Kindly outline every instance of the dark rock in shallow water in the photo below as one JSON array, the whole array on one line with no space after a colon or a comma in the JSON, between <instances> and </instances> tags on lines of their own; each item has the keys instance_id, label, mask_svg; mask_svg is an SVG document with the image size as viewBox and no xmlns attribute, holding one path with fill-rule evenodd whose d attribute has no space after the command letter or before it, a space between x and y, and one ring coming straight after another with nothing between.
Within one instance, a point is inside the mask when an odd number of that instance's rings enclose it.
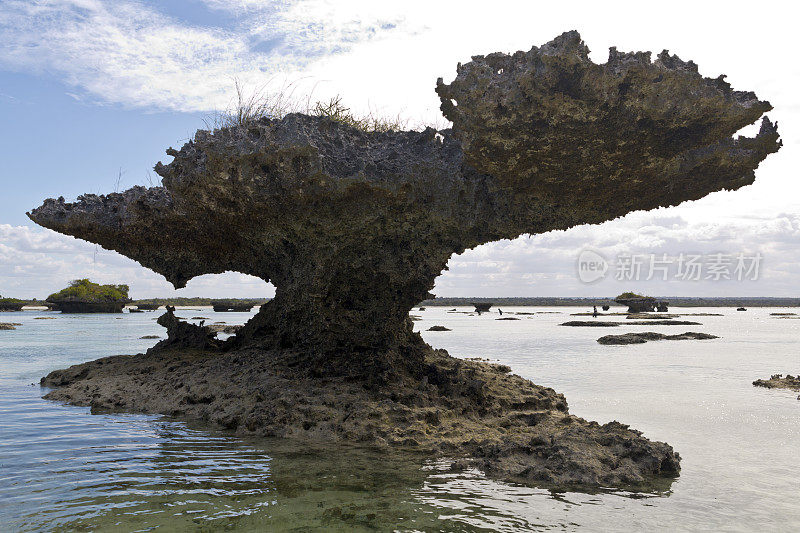
<instances>
[{"instance_id":1,"label":"dark rock in shallow water","mask_svg":"<svg viewBox=\"0 0 800 533\"><path fill-rule=\"evenodd\" d=\"M753 382L754 386L769 388L776 388L787 389L796 391L800 391L800 373L796 377L788 373L785 377L781 374L774 374L768 380L760 379Z\"/></svg>"},{"instance_id":2,"label":"dark rock in shallow water","mask_svg":"<svg viewBox=\"0 0 800 533\"><path fill-rule=\"evenodd\" d=\"M167 312L157 318L157 323L167 329L167 338L156 345L153 349L166 349L183 347L188 349L203 350L217 350L223 345L215 337L217 332L212 332L201 325L196 325L188 323L177 318L174 313L175 308L171 306L166 306Z\"/></svg>"},{"instance_id":3,"label":"dark rock in shallow water","mask_svg":"<svg viewBox=\"0 0 800 533\"><path fill-rule=\"evenodd\" d=\"M752 183L757 164L780 147L776 126L762 115L771 107L748 92L735 91L722 79L702 78L695 65L664 52L653 62L649 54L610 52L607 64L594 64L576 31L527 52L478 56L458 67L453 83L436 82L442 109L453 130L365 132L329 118L291 114L211 131L200 131L179 150L167 150L173 161L155 166L163 187L137 187L107 196L83 195L74 203L50 199L28 215L38 224L115 250L162 274L178 288L196 276L233 270L274 282L277 294L231 340L220 342L205 328L178 321L171 309L159 319L169 336L144 356L108 358L48 375L45 385L62 386L47 397L105 409L182 414L241 431L418 447L473 456L490 476L532 483L618 485L677 473L678 457L667 444L650 441L616 421L602 426L567 414L566 401L555 392L481 364L457 360L427 346L413 329L408 311L426 298L452 255L484 243L610 220L633 211L672 205ZM731 135L761 118L761 129L754 138Z\"/></svg>"},{"instance_id":4,"label":"dark rock in shallow water","mask_svg":"<svg viewBox=\"0 0 800 533\"><path fill-rule=\"evenodd\" d=\"M156 310L162 305L158 304L153 304L137 303L136 306L139 310L150 311Z\"/></svg>"},{"instance_id":5,"label":"dark rock in shallow water","mask_svg":"<svg viewBox=\"0 0 800 533\"><path fill-rule=\"evenodd\" d=\"M157 335L147 335L140 337L140 339L157 339L161 338Z\"/></svg>"},{"instance_id":6,"label":"dark rock in shallow water","mask_svg":"<svg viewBox=\"0 0 800 533\"><path fill-rule=\"evenodd\" d=\"M621 324L630 325L703 325L697 322L684 320L665 319L657 320L650 319L650 320L639 321L633 320Z\"/></svg>"},{"instance_id":7,"label":"dark rock in shallow water","mask_svg":"<svg viewBox=\"0 0 800 533\"><path fill-rule=\"evenodd\" d=\"M661 333L651 332L644 332L642 333L628 333L620 335L608 335L597 339L598 343L606 345L615 345L638 344L644 343L649 341L664 340L705 340L718 338L717 336L704 333L690 332L674 335L666 335Z\"/></svg>"},{"instance_id":8,"label":"dark rock in shallow water","mask_svg":"<svg viewBox=\"0 0 800 533\"><path fill-rule=\"evenodd\" d=\"M580 327L617 327L624 323L619 322L605 321L568 321L561 324L561 326Z\"/></svg>"},{"instance_id":9,"label":"dark rock in shallow water","mask_svg":"<svg viewBox=\"0 0 800 533\"><path fill-rule=\"evenodd\" d=\"M427 331L450 331L452 330L448 328L440 325L435 325L430 327Z\"/></svg>"},{"instance_id":10,"label":"dark rock in shallow water","mask_svg":"<svg viewBox=\"0 0 800 533\"><path fill-rule=\"evenodd\" d=\"M570 321L560 324L561 326L582 327L612 327L636 325L703 325L697 322L681 320L667 319L661 320L651 320L637 321L633 320L624 322L614 321Z\"/></svg>"},{"instance_id":11,"label":"dark rock in shallow water","mask_svg":"<svg viewBox=\"0 0 800 533\"><path fill-rule=\"evenodd\" d=\"M472 303L472 304L475 308L475 313L476 311L479 315L484 312L489 312L490 308L492 307L493 303L485 302L483 303Z\"/></svg>"},{"instance_id":12,"label":"dark rock in shallow water","mask_svg":"<svg viewBox=\"0 0 800 533\"><path fill-rule=\"evenodd\" d=\"M250 312L254 305L255 304L233 304L229 305L221 304L214 304L212 309L216 312Z\"/></svg>"},{"instance_id":13,"label":"dark rock in shallow water","mask_svg":"<svg viewBox=\"0 0 800 533\"><path fill-rule=\"evenodd\" d=\"M502 317L500 318L495 319L497 320L520 320L519 318L511 317Z\"/></svg>"},{"instance_id":14,"label":"dark rock in shallow water","mask_svg":"<svg viewBox=\"0 0 800 533\"><path fill-rule=\"evenodd\" d=\"M15 330L16 326L20 326L23 324L17 323L0 323L0 330Z\"/></svg>"},{"instance_id":15,"label":"dark rock in shallow water","mask_svg":"<svg viewBox=\"0 0 800 533\"><path fill-rule=\"evenodd\" d=\"M615 299L616 302L622 305L628 306L627 313L642 313L655 311L658 304L654 298L650 297L633 297L629 298L619 298Z\"/></svg>"}]
</instances>

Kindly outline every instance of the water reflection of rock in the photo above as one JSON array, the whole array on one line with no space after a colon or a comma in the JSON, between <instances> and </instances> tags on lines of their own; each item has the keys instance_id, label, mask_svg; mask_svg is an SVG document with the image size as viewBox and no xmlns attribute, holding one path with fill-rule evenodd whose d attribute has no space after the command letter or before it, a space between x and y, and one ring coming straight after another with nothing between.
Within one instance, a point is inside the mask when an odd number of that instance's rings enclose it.
<instances>
[{"instance_id":1,"label":"water reflection of rock","mask_svg":"<svg viewBox=\"0 0 800 533\"><path fill-rule=\"evenodd\" d=\"M189 427L167 420L152 422L149 448L96 449L73 451L84 454L80 468L101 470L105 482L79 486L61 498L61 513L39 513L31 522L41 530L51 530L57 520L60 529L77 531L102 530L137 531L152 529L170 531L445 531L558 529L563 519L563 497L546 489L525 489L511 506L505 494L514 488L491 482L472 467L457 460L340 443L315 444L304 440L239 438L227 433ZM649 498L669 495L670 483L662 481L643 487L641 492L605 496L616 499L623 496ZM572 504L596 505L602 494L584 496L570 492ZM520 506L537 512L521 513Z\"/></svg>"}]
</instances>

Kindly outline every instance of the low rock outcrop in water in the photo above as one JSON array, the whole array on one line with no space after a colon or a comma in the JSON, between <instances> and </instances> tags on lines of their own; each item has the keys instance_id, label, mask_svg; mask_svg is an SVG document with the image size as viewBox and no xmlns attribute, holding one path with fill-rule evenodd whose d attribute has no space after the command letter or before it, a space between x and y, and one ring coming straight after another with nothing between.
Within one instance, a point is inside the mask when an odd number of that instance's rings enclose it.
<instances>
[{"instance_id":1,"label":"low rock outcrop in water","mask_svg":"<svg viewBox=\"0 0 800 533\"><path fill-rule=\"evenodd\" d=\"M628 313L642 313L658 311L663 312L668 311L668 302L630 292L625 292L615 298L615 302L628 307Z\"/></svg>"},{"instance_id":2,"label":"low rock outcrop in water","mask_svg":"<svg viewBox=\"0 0 800 533\"><path fill-rule=\"evenodd\" d=\"M633 320L624 322L614 321L568 321L561 324L561 326L580 327L614 327L636 325L703 325L700 323L691 321L668 319L661 320L647 320L639 321Z\"/></svg>"},{"instance_id":3,"label":"low rock outcrop in water","mask_svg":"<svg viewBox=\"0 0 800 533\"><path fill-rule=\"evenodd\" d=\"M444 326L439 325L435 325L430 327L427 331L451 331L451 329Z\"/></svg>"},{"instance_id":4,"label":"low rock outcrop in water","mask_svg":"<svg viewBox=\"0 0 800 533\"><path fill-rule=\"evenodd\" d=\"M753 382L754 386L769 388L779 388L800 391L800 373L796 377L788 373L785 377L781 374L774 374L768 380L760 379Z\"/></svg>"},{"instance_id":5,"label":"low rock outcrop in water","mask_svg":"<svg viewBox=\"0 0 800 533\"><path fill-rule=\"evenodd\" d=\"M0 323L0 330L15 330L16 326L20 326L23 324L19 323Z\"/></svg>"},{"instance_id":6,"label":"low rock outcrop in water","mask_svg":"<svg viewBox=\"0 0 800 533\"><path fill-rule=\"evenodd\" d=\"M483 303L472 303L472 304L475 308L475 312L479 315L485 312L489 312L490 308L492 307L493 303L485 302L481 302Z\"/></svg>"},{"instance_id":7,"label":"low rock outcrop in water","mask_svg":"<svg viewBox=\"0 0 800 533\"><path fill-rule=\"evenodd\" d=\"M272 437L297 437L322 441L345 440L473 459L491 477L556 486L575 483L598 486L645 483L651 475L677 474L680 459L667 444L649 441L617 421L602 425L569 414L564 396L508 373L508 367L452 358L440 349L427 352L425 378L412 385L394 381L366 391L363 383L345 377L327 376L321 381L297 365L300 355L282 349L268 352L246 348L218 354L185 349L153 351L143 355L110 357L54 372L41 381L45 387L55 387L45 398L91 407L93 411L158 412L199 419L217 427Z\"/></svg>"},{"instance_id":8,"label":"low rock outcrop in water","mask_svg":"<svg viewBox=\"0 0 800 533\"><path fill-rule=\"evenodd\" d=\"M750 92L734 91L724 80L701 77L695 64L663 52L653 61L649 53L623 53L611 48L607 64L594 64L577 31L525 52L479 56L459 66L453 83L436 82L443 112L454 128L446 130L368 132L326 117L291 114L279 119L264 118L212 131L200 131L179 150L168 149L172 162L155 166L164 186L101 196L83 195L74 203L50 199L28 215L40 225L114 249L163 275L177 287L202 274L237 271L272 281L277 293L234 337L222 343L204 328L179 321L171 310L159 319L170 335L145 355L110 358L50 374L43 383L59 387L47 397L102 408L185 414L244 431L458 450L473 456L490 476L536 483L580 483L609 486L678 473L678 457L667 444L650 441L621 423L601 425L569 415L562 396L481 362L462 362L427 346L414 330L408 311L426 298L451 256L483 243L610 220L632 211L672 205L752 183L756 166L780 145L776 126L762 115L772 107ZM754 138L731 136L760 119L762 128Z\"/></svg>"},{"instance_id":9,"label":"low rock outcrop in water","mask_svg":"<svg viewBox=\"0 0 800 533\"><path fill-rule=\"evenodd\" d=\"M669 335L653 332L645 332L641 333L628 333L620 335L608 335L597 339L598 343L606 345L616 345L641 344L649 341L666 340L702 340L715 339L720 337L711 334L694 332L689 332L673 335Z\"/></svg>"},{"instance_id":10,"label":"low rock outcrop in water","mask_svg":"<svg viewBox=\"0 0 800 533\"><path fill-rule=\"evenodd\" d=\"M137 309L144 311L152 311L157 310L160 306L160 304L150 303L135 303Z\"/></svg>"}]
</instances>

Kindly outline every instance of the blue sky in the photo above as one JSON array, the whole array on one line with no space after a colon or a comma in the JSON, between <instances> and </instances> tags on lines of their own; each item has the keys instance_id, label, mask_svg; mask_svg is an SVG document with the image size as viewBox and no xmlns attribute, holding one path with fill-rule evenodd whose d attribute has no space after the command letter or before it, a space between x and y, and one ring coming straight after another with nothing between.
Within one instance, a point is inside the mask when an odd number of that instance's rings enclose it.
<instances>
[{"instance_id":1,"label":"blue sky","mask_svg":"<svg viewBox=\"0 0 800 533\"><path fill-rule=\"evenodd\" d=\"M0 86L3 94L0 98L0 114L6 127L0 129L3 162L0 179L5 184L9 184L0 198L0 221L13 225L30 224L24 212L40 205L44 198L61 196L72 198L85 192L104 193L114 191L122 168L119 190L148 183L148 170L155 182L158 178L152 171L153 164L165 157L165 147L181 144L203 125L203 114L125 108L120 105L98 105L77 100L68 93L74 89L51 77L0 71Z\"/></svg>"},{"instance_id":2,"label":"blue sky","mask_svg":"<svg viewBox=\"0 0 800 533\"><path fill-rule=\"evenodd\" d=\"M102 282L129 282L136 297L175 294L170 285L160 276L115 253L36 227L23 214L47 197L73 198L82 193L106 193L148 183L148 173L157 161L169 161L163 150L183 144L213 113L231 106L235 79L254 91L286 90L299 100L308 95L317 100L339 93L354 110L405 116L411 124L428 123L444 126L433 89L437 77L453 78L456 63L475 54L531 48L569 29L579 29L596 62L604 62L609 45L625 50L669 50L699 64L702 73L714 77L724 72L736 89L751 90L773 103L785 146L759 169L756 184L734 193L719 192L701 201L649 214L638 213L603 225L490 244L454 257L433 292L443 295L581 295L608 294L630 288L658 294L763 294L800 296L796 252L800 237L800 182L797 178L800 142L800 66L784 51L794 49L795 18L781 6L764 9L763 20L752 17L747 3L728 3L726 9L695 2L674 2L668 11L634 2L577 2L561 5L526 2L395 2L311 0L278 1L260 0L3 0L0 4L0 168L0 294L43 297L75 277L88 275ZM609 279L590 285L579 283L574 265L581 249L596 249L610 259L624 253L678 255L689 251L764 254L761 279L749 283L621 282ZM271 295L272 289L265 282L234 273L198 278L176 294L220 296Z\"/></svg>"}]
</instances>

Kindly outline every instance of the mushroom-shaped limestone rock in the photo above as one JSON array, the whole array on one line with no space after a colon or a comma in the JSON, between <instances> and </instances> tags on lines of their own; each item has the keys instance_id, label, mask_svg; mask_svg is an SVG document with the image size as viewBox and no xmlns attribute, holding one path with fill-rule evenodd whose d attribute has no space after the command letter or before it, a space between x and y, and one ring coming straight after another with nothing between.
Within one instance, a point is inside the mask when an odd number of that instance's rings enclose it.
<instances>
[{"instance_id":1,"label":"mushroom-shaped limestone rock","mask_svg":"<svg viewBox=\"0 0 800 533\"><path fill-rule=\"evenodd\" d=\"M635 210L674 205L723 189L735 189L753 182L756 165L780 146L776 127L762 114L772 107L749 92L734 91L723 78L702 78L694 64L662 52L654 62L648 53L611 52L607 64L593 64L578 33L573 31L528 52L479 56L459 67L453 83L436 85L445 116L453 122L453 130L365 132L326 118L295 114L212 131L200 131L179 150L167 149L174 161L155 165L164 187L135 187L119 194L81 196L76 203L50 199L28 215L40 225L114 249L163 275L178 288L195 276L232 270L260 277L276 285L276 295L238 336L242 343L254 337L271 338L277 346L302 348L313 358L375 359L402 352L397 362L411 362L423 346L413 333L407 311L425 298L452 255L483 243L609 220ZM755 138L731 137L735 132L762 118L761 130ZM353 370L338 363L330 368Z\"/></svg>"},{"instance_id":2,"label":"mushroom-shaped limestone rock","mask_svg":"<svg viewBox=\"0 0 800 533\"><path fill-rule=\"evenodd\" d=\"M238 271L273 282L277 293L244 328L224 344L167 321L174 331L196 345L220 343L223 350L253 347L294 353L293 368L307 368L315 375L418 380L430 384L445 379L425 358L433 352L413 330L408 311L426 298L450 257L483 243L614 219L631 211L676 205L724 189L737 189L754 181L754 168L781 145L776 126L762 115L772 107L750 92L734 91L723 78L703 78L695 65L663 52L653 61L648 53L622 53L613 48L606 64L593 64L577 31L525 52L479 56L458 67L455 79L447 85L440 78L436 88L443 112L454 128L443 130L369 132L323 117L293 114L195 134L180 150L167 150L173 161L155 166L164 186L151 188L135 187L121 193L82 196L74 203L50 199L28 215L36 223L122 253L161 274L177 287L202 274ZM756 137L732 137L739 129L762 120Z\"/></svg>"}]
</instances>

